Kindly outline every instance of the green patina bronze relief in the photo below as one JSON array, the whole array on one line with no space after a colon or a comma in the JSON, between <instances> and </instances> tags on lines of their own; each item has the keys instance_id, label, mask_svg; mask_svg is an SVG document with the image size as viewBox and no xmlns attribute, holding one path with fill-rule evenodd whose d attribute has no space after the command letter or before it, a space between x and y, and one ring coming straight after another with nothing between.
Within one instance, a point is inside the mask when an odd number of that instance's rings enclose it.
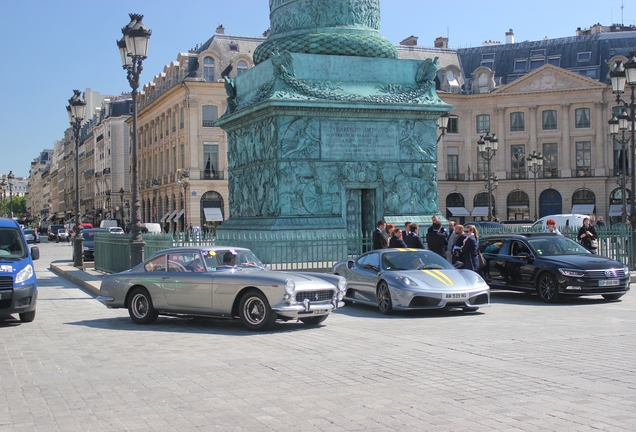
<instances>
[{"instance_id":1,"label":"green patina bronze relief","mask_svg":"<svg viewBox=\"0 0 636 432\"><path fill-rule=\"evenodd\" d=\"M270 0L270 14L271 30L269 39L255 50L254 60L257 65L277 52L285 50L294 53L392 58L397 58L397 49L379 33L380 19L379 0Z\"/></svg>"}]
</instances>

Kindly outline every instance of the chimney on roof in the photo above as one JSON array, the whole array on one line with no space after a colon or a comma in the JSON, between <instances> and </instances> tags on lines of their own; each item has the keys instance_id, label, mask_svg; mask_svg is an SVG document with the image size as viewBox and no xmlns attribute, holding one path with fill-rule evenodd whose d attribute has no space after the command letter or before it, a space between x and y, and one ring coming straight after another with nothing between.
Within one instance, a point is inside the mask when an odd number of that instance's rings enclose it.
<instances>
[{"instance_id":1,"label":"chimney on roof","mask_svg":"<svg viewBox=\"0 0 636 432\"><path fill-rule=\"evenodd\" d=\"M437 48L448 48L448 38L443 37L439 37L435 39L434 43L434 47Z\"/></svg>"},{"instance_id":2,"label":"chimney on roof","mask_svg":"<svg viewBox=\"0 0 636 432\"><path fill-rule=\"evenodd\" d=\"M400 42L400 45L407 46L417 46L418 37L412 35L404 39Z\"/></svg>"},{"instance_id":3,"label":"chimney on roof","mask_svg":"<svg viewBox=\"0 0 636 432\"><path fill-rule=\"evenodd\" d=\"M222 24L220 24L216 29L216 33L219 34L225 34L225 30Z\"/></svg>"},{"instance_id":4,"label":"chimney on roof","mask_svg":"<svg viewBox=\"0 0 636 432\"><path fill-rule=\"evenodd\" d=\"M264 32L263 32L262 36L267 38L267 36L268 38L271 32L271 28L269 28Z\"/></svg>"},{"instance_id":5,"label":"chimney on roof","mask_svg":"<svg viewBox=\"0 0 636 432\"><path fill-rule=\"evenodd\" d=\"M509 31L505 33L506 40L506 44L514 44L514 34L513 29L509 29Z\"/></svg>"}]
</instances>

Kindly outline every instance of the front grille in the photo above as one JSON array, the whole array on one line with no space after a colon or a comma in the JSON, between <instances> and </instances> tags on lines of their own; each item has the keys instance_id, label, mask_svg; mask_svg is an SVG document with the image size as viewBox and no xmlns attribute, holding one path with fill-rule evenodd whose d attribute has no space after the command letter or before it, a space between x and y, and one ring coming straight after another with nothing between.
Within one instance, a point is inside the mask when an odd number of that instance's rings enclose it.
<instances>
[{"instance_id":1,"label":"front grille","mask_svg":"<svg viewBox=\"0 0 636 432\"><path fill-rule=\"evenodd\" d=\"M11 276L0 276L0 288L5 288L10 287L8 288L13 288L13 277Z\"/></svg>"},{"instance_id":2,"label":"front grille","mask_svg":"<svg viewBox=\"0 0 636 432\"><path fill-rule=\"evenodd\" d=\"M429 307L438 306L440 302L440 299L438 299L422 296L415 296L411 301L409 305L411 307Z\"/></svg>"},{"instance_id":3,"label":"front grille","mask_svg":"<svg viewBox=\"0 0 636 432\"><path fill-rule=\"evenodd\" d=\"M330 301L332 298L334 293L333 290L320 290L316 291L302 291L296 293L296 302L302 302L307 298L310 302L323 301Z\"/></svg>"},{"instance_id":4,"label":"front grille","mask_svg":"<svg viewBox=\"0 0 636 432\"><path fill-rule=\"evenodd\" d=\"M486 294L481 294L476 297L475 297L471 303L471 304L476 305L483 304L487 304L488 302L488 295Z\"/></svg>"},{"instance_id":5,"label":"front grille","mask_svg":"<svg viewBox=\"0 0 636 432\"><path fill-rule=\"evenodd\" d=\"M587 273L589 278L594 279L621 278L627 277L626 276L624 269L621 268L619 269L595 270L588 270Z\"/></svg>"}]
</instances>

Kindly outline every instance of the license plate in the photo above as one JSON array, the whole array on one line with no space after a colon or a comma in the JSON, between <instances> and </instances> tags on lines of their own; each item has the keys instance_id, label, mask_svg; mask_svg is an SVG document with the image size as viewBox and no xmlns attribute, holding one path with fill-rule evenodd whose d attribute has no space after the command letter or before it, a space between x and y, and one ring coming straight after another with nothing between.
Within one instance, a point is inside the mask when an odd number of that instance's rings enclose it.
<instances>
[{"instance_id":1,"label":"license plate","mask_svg":"<svg viewBox=\"0 0 636 432\"><path fill-rule=\"evenodd\" d=\"M312 311L314 315L322 315L327 313L329 311L327 310L315 310L313 311Z\"/></svg>"},{"instance_id":2,"label":"license plate","mask_svg":"<svg viewBox=\"0 0 636 432\"><path fill-rule=\"evenodd\" d=\"M458 300L467 299L468 297L468 293L448 293L444 294L444 299L447 300Z\"/></svg>"},{"instance_id":3,"label":"license plate","mask_svg":"<svg viewBox=\"0 0 636 432\"><path fill-rule=\"evenodd\" d=\"M620 284L620 280L612 279L608 280L600 280L598 284L600 286L616 286Z\"/></svg>"}]
</instances>

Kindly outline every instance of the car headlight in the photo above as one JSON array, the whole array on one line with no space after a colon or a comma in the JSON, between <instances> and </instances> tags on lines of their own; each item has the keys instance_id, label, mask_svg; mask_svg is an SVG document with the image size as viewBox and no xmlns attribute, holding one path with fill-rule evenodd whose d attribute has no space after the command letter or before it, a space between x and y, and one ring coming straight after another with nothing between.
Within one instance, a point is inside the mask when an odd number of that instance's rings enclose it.
<instances>
[{"instance_id":1,"label":"car headlight","mask_svg":"<svg viewBox=\"0 0 636 432\"><path fill-rule=\"evenodd\" d=\"M569 277L578 277L578 278L586 276L586 272L582 270L567 269L563 269L559 268L559 272L563 275Z\"/></svg>"},{"instance_id":2,"label":"car headlight","mask_svg":"<svg viewBox=\"0 0 636 432\"><path fill-rule=\"evenodd\" d=\"M347 282L345 278L341 277L338 282L337 286L339 291L342 292L346 292L347 288Z\"/></svg>"},{"instance_id":3,"label":"car headlight","mask_svg":"<svg viewBox=\"0 0 636 432\"><path fill-rule=\"evenodd\" d=\"M83 247L83 251L87 251L90 249L88 247L84 246Z\"/></svg>"},{"instance_id":4,"label":"car headlight","mask_svg":"<svg viewBox=\"0 0 636 432\"><path fill-rule=\"evenodd\" d=\"M628 268L627 266L623 268L624 273L627 277L628 276L630 275L630 271L629 266Z\"/></svg>"},{"instance_id":5,"label":"car headlight","mask_svg":"<svg viewBox=\"0 0 636 432\"><path fill-rule=\"evenodd\" d=\"M295 282L291 279L287 279L285 282L285 292L290 295L294 293L295 289Z\"/></svg>"},{"instance_id":6,"label":"car headlight","mask_svg":"<svg viewBox=\"0 0 636 432\"><path fill-rule=\"evenodd\" d=\"M407 277L401 276L396 278L398 279L397 280L409 286L418 286L418 284L413 280Z\"/></svg>"},{"instance_id":7,"label":"car headlight","mask_svg":"<svg viewBox=\"0 0 636 432\"><path fill-rule=\"evenodd\" d=\"M26 281L31 278L34 274L33 268L31 264L28 264L25 268L18 272L16 276L15 283L22 283Z\"/></svg>"}]
</instances>

